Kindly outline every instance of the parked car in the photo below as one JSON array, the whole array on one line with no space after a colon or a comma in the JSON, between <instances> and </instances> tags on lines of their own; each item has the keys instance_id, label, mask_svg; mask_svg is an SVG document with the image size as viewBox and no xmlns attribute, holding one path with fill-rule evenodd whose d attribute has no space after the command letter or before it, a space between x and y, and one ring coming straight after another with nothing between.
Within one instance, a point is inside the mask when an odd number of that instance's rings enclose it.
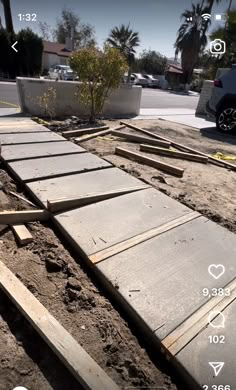
<instances>
[{"instance_id":1,"label":"parked car","mask_svg":"<svg viewBox=\"0 0 236 390\"><path fill-rule=\"evenodd\" d=\"M143 76L146 80L147 78L148 84L148 86L152 88L158 88L159 86L159 80L155 78L153 77L155 76L148 74L143 75Z\"/></svg>"},{"instance_id":2,"label":"parked car","mask_svg":"<svg viewBox=\"0 0 236 390\"><path fill-rule=\"evenodd\" d=\"M75 79L75 75L71 68L69 66L63 65L55 65L51 67L49 71L49 75L50 79L63 80L73 80Z\"/></svg>"},{"instance_id":3,"label":"parked car","mask_svg":"<svg viewBox=\"0 0 236 390\"><path fill-rule=\"evenodd\" d=\"M208 102L207 101L206 109L208 113L216 118L216 125L219 131L226 133L236 132L236 65L232 65L232 69L221 75L218 79L214 80L214 85L211 96Z\"/></svg>"},{"instance_id":4,"label":"parked car","mask_svg":"<svg viewBox=\"0 0 236 390\"><path fill-rule=\"evenodd\" d=\"M145 78L144 78L142 74L136 73L132 73L130 78L130 82L135 85L139 85L143 87L148 87L148 80Z\"/></svg>"}]
</instances>

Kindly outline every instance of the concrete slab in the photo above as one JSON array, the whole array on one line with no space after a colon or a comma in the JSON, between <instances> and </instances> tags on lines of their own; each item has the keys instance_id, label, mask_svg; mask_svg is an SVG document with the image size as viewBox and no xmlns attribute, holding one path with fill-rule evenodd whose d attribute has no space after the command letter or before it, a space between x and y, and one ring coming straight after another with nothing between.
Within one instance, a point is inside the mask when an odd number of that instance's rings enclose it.
<instances>
[{"instance_id":1,"label":"concrete slab","mask_svg":"<svg viewBox=\"0 0 236 390\"><path fill-rule=\"evenodd\" d=\"M32 119L31 118L16 116L17 117L11 116L1 116L0 121L0 127L4 126L19 125L24 125L22 124L28 125L36 123L37 122L32 121ZM1 110L0 108L0 112L1 114Z\"/></svg>"},{"instance_id":2,"label":"concrete slab","mask_svg":"<svg viewBox=\"0 0 236 390\"><path fill-rule=\"evenodd\" d=\"M69 234L88 256L96 252L141 233L158 226L190 212L191 210L160 192L152 188L121 196L60 214L55 219L63 228Z\"/></svg>"},{"instance_id":3,"label":"concrete slab","mask_svg":"<svg viewBox=\"0 0 236 390\"><path fill-rule=\"evenodd\" d=\"M236 379L236 371L234 368L234 364L236 353L236 339L235 335L236 325L236 302L235 300L222 312L225 318L225 328L213 328L211 325L206 328L189 343L176 357L179 362L190 372L192 376L199 385L203 386L204 384L206 389L213 389L213 385L217 386L222 385L229 385L231 390L235 389ZM223 362L224 366L217 377L214 376L214 370L209 364L209 362ZM219 336L224 337L224 343L210 343L209 336Z\"/></svg>"},{"instance_id":4,"label":"concrete slab","mask_svg":"<svg viewBox=\"0 0 236 390\"><path fill-rule=\"evenodd\" d=\"M0 108L0 117L2 117L9 116L9 117L13 115L19 115L20 113L20 108L16 108L18 107L14 108Z\"/></svg>"},{"instance_id":5,"label":"concrete slab","mask_svg":"<svg viewBox=\"0 0 236 390\"><path fill-rule=\"evenodd\" d=\"M110 167L112 165L107 162L89 153L78 153L80 154L75 154L63 156L42 158L38 159L22 160L9 163L10 169L14 172L17 177L23 181L32 181L34 180L52 177L61 176L69 174Z\"/></svg>"},{"instance_id":6,"label":"concrete slab","mask_svg":"<svg viewBox=\"0 0 236 390\"><path fill-rule=\"evenodd\" d=\"M74 197L76 196L81 197L84 195L91 193L96 193L122 189L137 186L145 188L146 184L117 168L108 169L92 172L88 172L79 174L64 176L63 177L28 183L27 186L37 199L43 206L46 206L48 200L53 200L65 197Z\"/></svg>"},{"instance_id":7,"label":"concrete slab","mask_svg":"<svg viewBox=\"0 0 236 390\"><path fill-rule=\"evenodd\" d=\"M31 143L52 142L66 141L65 140L65 138L53 132L48 131L50 132L33 133L29 133L25 134L26 133L18 134L0 134L0 140L2 145L24 144Z\"/></svg>"},{"instance_id":8,"label":"concrete slab","mask_svg":"<svg viewBox=\"0 0 236 390\"><path fill-rule=\"evenodd\" d=\"M161 119L181 124L199 129L202 129L211 127L215 127L215 121L209 117L206 117L206 119L195 116L195 109L181 108L160 108L158 109L140 109L140 114L132 119L134 120L143 119L147 120L148 119Z\"/></svg>"},{"instance_id":9,"label":"concrete slab","mask_svg":"<svg viewBox=\"0 0 236 390\"><path fill-rule=\"evenodd\" d=\"M41 125L35 123L35 124L30 123L26 124L17 124L19 123L15 124L0 125L0 134L8 134L29 133L48 132L50 132L51 131L47 128Z\"/></svg>"},{"instance_id":10,"label":"concrete slab","mask_svg":"<svg viewBox=\"0 0 236 390\"><path fill-rule=\"evenodd\" d=\"M118 291L126 301L156 335L158 339L162 340L180 324L206 302L209 298L203 296L202 289L206 287L210 289L214 287L221 287L229 283L236 274L236 236L225 229L201 216L201 217L162 234L101 262L96 265L109 282L120 287ZM226 269L225 274L220 279L216 280L208 274L208 268L209 264L223 264ZM77 227L77 234L81 235L81 230ZM81 240L77 239L79 245Z\"/></svg>"},{"instance_id":11,"label":"concrete slab","mask_svg":"<svg viewBox=\"0 0 236 390\"><path fill-rule=\"evenodd\" d=\"M49 142L29 144L9 145L3 145L1 154L2 158L6 161L11 161L27 159L32 158L44 157L60 155L77 153L86 152L86 150L79 146L67 141L62 142Z\"/></svg>"}]
</instances>

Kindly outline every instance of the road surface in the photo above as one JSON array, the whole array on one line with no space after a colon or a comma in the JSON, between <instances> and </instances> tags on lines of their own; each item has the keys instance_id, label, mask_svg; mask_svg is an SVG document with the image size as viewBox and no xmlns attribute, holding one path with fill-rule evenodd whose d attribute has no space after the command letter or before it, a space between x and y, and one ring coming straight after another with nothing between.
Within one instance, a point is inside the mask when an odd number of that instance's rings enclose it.
<instances>
[{"instance_id":1,"label":"road surface","mask_svg":"<svg viewBox=\"0 0 236 390\"><path fill-rule=\"evenodd\" d=\"M183 108L196 109L197 104L199 96L187 96L175 93L171 91L165 91L158 89L151 89L147 88L142 90L141 108ZM16 84L12 82L0 82L0 108L14 107L14 105L18 105L19 101L17 91Z\"/></svg>"},{"instance_id":2,"label":"road surface","mask_svg":"<svg viewBox=\"0 0 236 390\"><path fill-rule=\"evenodd\" d=\"M14 107L17 105L19 105L19 102L17 90L16 83L12 82L0 82L0 108Z\"/></svg>"},{"instance_id":3,"label":"road surface","mask_svg":"<svg viewBox=\"0 0 236 390\"><path fill-rule=\"evenodd\" d=\"M176 93L172 91L168 91L157 89L152 89L148 88L142 90L141 108L183 108L196 109L199 97L199 95L183 95Z\"/></svg>"}]
</instances>

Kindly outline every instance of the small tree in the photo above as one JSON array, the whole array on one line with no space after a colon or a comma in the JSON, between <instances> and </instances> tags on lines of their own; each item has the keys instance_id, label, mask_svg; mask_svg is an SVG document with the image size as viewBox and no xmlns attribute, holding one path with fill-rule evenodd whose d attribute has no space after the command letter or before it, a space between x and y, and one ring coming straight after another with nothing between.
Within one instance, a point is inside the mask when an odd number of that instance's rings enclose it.
<instances>
[{"instance_id":1,"label":"small tree","mask_svg":"<svg viewBox=\"0 0 236 390\"><path fill-rule=\"evenodd\" d=\"M125 58L118 49L105 46L104 51L101 51L95 48L86 48L82 49L78 52L75 52L70 58L70 66L79 76L80 80L82 83L79 89L79 95L83 103L89 106L90 111L89 122L91 123L95 123L97 118L101 113L105 102L111 90L119 87L122 78L124 74L128 69L128 66Z\"/></svg>"},{"instance_id":2,"label":"small tree","mask_svg":"<svg viewBox=\"0 0 236 390\"><path fill-rule=\"evenodd\" d=\"M144 50L140 55L138 59L135 61L134 70L138 72L157 75L164 74L166 68L167 62L167 58L159 53L153 50Z\"/></svg>"}]
</instances>

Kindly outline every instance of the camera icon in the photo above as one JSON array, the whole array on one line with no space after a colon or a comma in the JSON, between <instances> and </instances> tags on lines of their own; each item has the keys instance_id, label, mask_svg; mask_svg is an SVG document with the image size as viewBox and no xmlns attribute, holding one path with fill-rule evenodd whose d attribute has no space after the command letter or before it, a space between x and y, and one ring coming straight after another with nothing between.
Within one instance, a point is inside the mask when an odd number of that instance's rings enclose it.
<instances>
[{"instance_id":1,"label":"camera icon","mask_svg":"<svg viewBox=\"0 0 236 390\"><path fill-rule=\"evenodd\" d=\"M219 39L216 39L210 42L210 52L213 54L224 54L226 51L226 44L223 40Z\"/></svg>"}]
</instances>

